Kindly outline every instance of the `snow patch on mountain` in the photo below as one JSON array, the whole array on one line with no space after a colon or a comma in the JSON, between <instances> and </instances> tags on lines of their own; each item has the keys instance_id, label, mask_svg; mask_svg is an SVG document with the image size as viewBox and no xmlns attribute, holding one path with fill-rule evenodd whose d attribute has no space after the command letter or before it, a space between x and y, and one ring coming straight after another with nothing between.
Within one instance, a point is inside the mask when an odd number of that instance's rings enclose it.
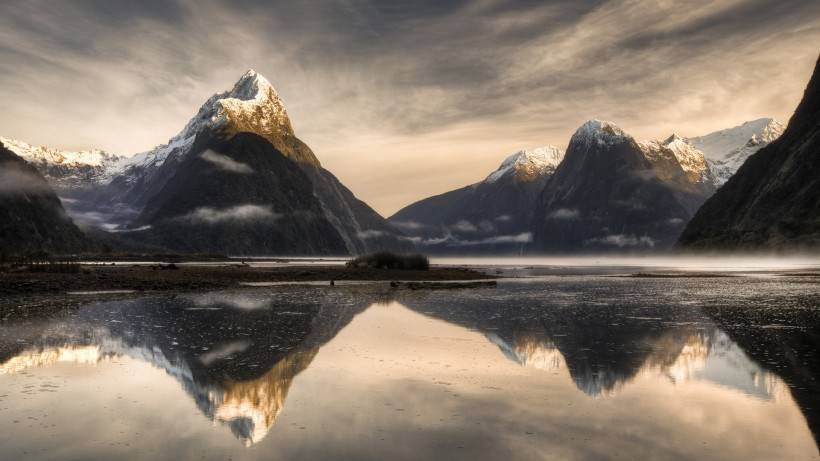
<instances>
[{"instance_id":1,"label":"snow patch on mountain","mask_svg":"<svg viewBox=\"0 0 820 461\"><path fill-rule=\"evenodd\" d=\"M518 181L527 182L533 181L547 174L552 174L563 159L565 153L559 148L550 145L529 150L521 150L507 157L502 163L496 171L492 173L485 179L484 183L493 183L506 176L513 175Z\"/></svg>"},{"instance_id":2,"label":"snow patch on mountain","mask_svg":"<svg viewBox=\"0 0 820 461\"><path fill-rule=\"evenodd\" d=\"M73 182L97 182L108 178L107 172L126 162L128 158L108 153L99 149L75 151L63 150L47 146L35 146L19 140L0 137L0 143L35 167L48 179L62 185L69 185Z\"/></svg>"},{"instance_id":3,"label":"snow patch on mountain","mask_svg":"<svg viewBox=\"0 0 820 461\"><path fill-rule=\"evenodd\" d=\"M782 134L784 127L779 121L771 118L763 118L746 122L738 126L714 132L703 136L685 139L687 143L704 153L712 171L718 186L726 182L746 160L750 156L776 139Z\"/></svg>"},{"instance_id":4,"label":"snow patch on mountain","mask_svg":"<svg viewBox=\"0 0 820 461\"><path fill-rule=\"evenodd\" d=\"M608 145L614 144L632 138L616 125L612 122L594 119L589 120L579 127L570 139L570 144L576 144L589 145L593 144Z\"/></svg>"}]
</instances>

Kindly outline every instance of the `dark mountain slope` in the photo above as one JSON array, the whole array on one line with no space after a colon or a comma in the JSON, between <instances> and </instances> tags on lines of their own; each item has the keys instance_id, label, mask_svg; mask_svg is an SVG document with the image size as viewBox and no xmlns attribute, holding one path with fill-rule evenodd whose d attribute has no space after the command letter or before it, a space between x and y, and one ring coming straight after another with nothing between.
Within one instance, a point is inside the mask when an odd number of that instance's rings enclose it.
<instances>
[{"instance_id":1,"label":"dark mountain slope","mask_svg":"<svg viewBox=\"0 0 820 461\"><path fill-rule=\"evenodd\" d=\"M674 244L685 224L709 192L709 188L695 185L687 181L679 163L674 162L674 154L661 146L657 152L651 151L611 123L592 120L580 127L572 137L564 160L545 186L533 223L535 231L534 250L551 253L617 250L622 251L642 251L665 248Z\"/></svg>"},{"instance_id":2,"label":"dark mountain slope","mask_svg":"<svg viewBox=\"0 0 820 461\"><path fill-rule=\"evenodd\" d=\"M136 230L150 225L149 229L132 231L133 237L179 251L218 252L240 255L263 254L346 254L346 246L340 235L326 217L314 191L311 181L297 164L289 160L266 139L251 133L240 133L225 139L219 135L203 131L198 136L191 149L192 154L185 157L163 188L150 199L134 225Z\"/></svg>"},{"instance_id":3,"label":"dark mountain slope","mask_svg":"<svg viewBox=\"0 0 820 461\"><path fill-rule=\"evenodd\" d=\"M89 249L91 245L83 234L66 214L59 199L39 172L21 158L10 151L0 142L0 252L7 254L19 254L31 251L44 251L58 253L72 253Z\"/></svg>"},{"instance_id":4,"label":"dark mountain slope","mask_svg":"<svg viewBox=\"0 0 820 461\"><path fill-rule=\"evenodd\" d=\"M820 248L820 60L819 60L801 101L782 136L747 159L737 172L701 207L680 238L679 246L697 249L779 249Z\"/></svg>"},{"instance_id":5,"label":"dark mountain slope","mask_svg":"<svg viewBox=\"0 0 820 461\"><path fill-rule=\"evenodd\" d=\"M508 157L498 169L481 182L416 202L402 209L388 219L391 223L416 240L419 247L429 252L444 253L519 254L529 243L532 236L530 226L534 209L541 191L563 157L563 152L550 146L529 151L520 151Z\"/></svg>"}]
</instances>

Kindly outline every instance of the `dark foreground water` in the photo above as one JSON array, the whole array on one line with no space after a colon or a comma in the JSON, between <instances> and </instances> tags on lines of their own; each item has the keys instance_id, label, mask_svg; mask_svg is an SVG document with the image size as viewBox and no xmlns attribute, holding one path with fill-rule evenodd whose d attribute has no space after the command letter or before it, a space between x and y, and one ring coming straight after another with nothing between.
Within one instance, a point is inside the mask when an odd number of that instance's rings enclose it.
<instances>
[{"instance_id":1,"label":"dark foreground water","mask_svg":"<svg viewBox=\"0 0 820 461\"><path fill-rule=\"evenodd\" d=\"M414 459L673 459L792 460L817 459L820 424L820 285L815 277L766 276L726 278L633 278L574 276L503 282L495 289L395 293L380 285L337 287L281 287L195 294L88 296L61 313L24 320L5 314L0 325L0 460L218 459Z\"/></svg>"}]
</instances>

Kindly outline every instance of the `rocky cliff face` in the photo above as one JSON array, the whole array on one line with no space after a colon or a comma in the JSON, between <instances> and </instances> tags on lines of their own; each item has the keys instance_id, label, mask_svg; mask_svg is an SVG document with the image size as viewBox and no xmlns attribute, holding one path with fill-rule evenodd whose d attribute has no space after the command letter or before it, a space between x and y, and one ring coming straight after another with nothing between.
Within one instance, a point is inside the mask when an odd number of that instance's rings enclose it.
<instances>
[{"instance_id":1,"label":"rocky cliff face","mask_svg":"<svg viewBox=\"0 0 820 461\"><path fill-rule=\"evenodd\" d=\"M749 157L736 173L701 207L680 238L680 247L701 249L781 249L816 248L820 246L820 151L820 59L802 99L783 134L779 138Z\"/></svg>"},{"instance_id":2,"label":"rocky cliff face","mask_svg":"<svg viewBox=\"0 0 820 461\"><path fill-rule=\"evenodd\" d=\"M548 146L531 150L522 150L506 158L498 169L481 182L419 201L404 208L389 218L390 222L416 241L418 246L428 252L444 253L519 254L530 244L532 237L530 226L537 199L547 180L553 173L563 158L563 152L557 148Z\"/></svg>"},{"instance_id":3,"label":"rocky cliff face","mask_svg":"<svg viewBox=\"0 0 820 461\"><path fill-rule=\"evenodd\" d=\"M13 153L0 142L0 252L7 254L20 254L32 251L44 251L56 253L70 253L82 251L90 248L89 242L67 215L60 201L43 176L23 159Z\"/></svg>"}]
</instances>

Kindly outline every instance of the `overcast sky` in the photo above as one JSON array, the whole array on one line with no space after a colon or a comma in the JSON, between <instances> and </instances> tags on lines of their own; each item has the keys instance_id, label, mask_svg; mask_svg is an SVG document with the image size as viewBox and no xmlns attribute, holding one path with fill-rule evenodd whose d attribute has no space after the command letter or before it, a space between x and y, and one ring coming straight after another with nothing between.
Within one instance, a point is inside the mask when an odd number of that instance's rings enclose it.
<instances>
[{"instance_id":1,"label":"overcast sky","mask_svg":"<svg viewBox=\"0 0 820 461\"><path fill-rule=\"evenodd\" d=\"M0 135L63 148L100 148L125 155L147 150L176 134L211 94L226 90L250 67L270 79L284 100L298 136L311 146L321 161L361 198L386 216L419 199L481 180L512 151L549 144L565 147L573 131L588 118L610 119L639 139L660 138L674 132L691 137L768 115L786 121L798 102L820 52L820 0L639 1L538 1L350 0L322 1L90 0L64 1L2 0L0 10Z\"/></svg>"}]
</instances>

